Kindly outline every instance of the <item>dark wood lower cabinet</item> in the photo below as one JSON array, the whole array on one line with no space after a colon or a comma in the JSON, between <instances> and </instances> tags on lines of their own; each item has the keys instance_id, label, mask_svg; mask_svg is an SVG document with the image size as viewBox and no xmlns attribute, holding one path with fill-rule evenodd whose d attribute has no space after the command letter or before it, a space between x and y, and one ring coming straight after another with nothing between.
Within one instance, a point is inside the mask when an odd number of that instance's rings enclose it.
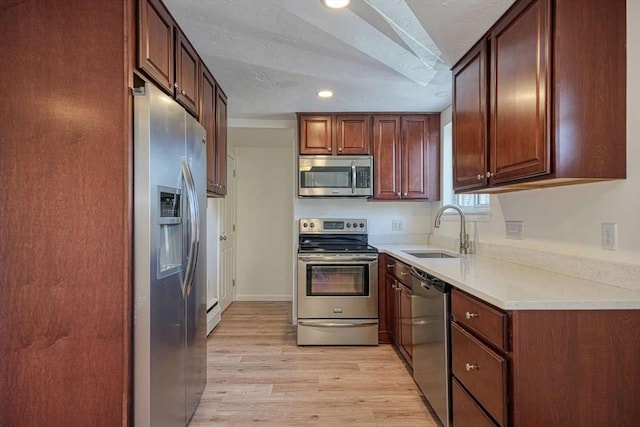
<instances>
[{"instance_id":1,"label":"dark wood lower cabinet","mask_svg":"<svg viewBox=\"0 0 640 427\"><path fill-rule=\"evenodd\" d=\"M471 395L467 393L457 380L453 379L452 382L452 396L454 404L452 408L452 413L453 425L457 427L497 427L497 425L487 416L479 405L475 401Z\"/></svg>"},{"instance_id":2,"label":"dark wood lower cabinet","mask_svg":"<svg viewBox=\"0 0 640 427\"><path fill-rule=\"evenodd\" d=\"M384 288L384 293L379 293L379 319L385 319L384 331L379 334L381 343L390 343L394 344L408 364L412 366L413 347L411 303L412 293L407 277L409 267L394 258L385 255L379 259L379 278L382 278L378 286ZM402 276L402 281L398 279Z\"/></svg>"},{"instance_id":3,"label":"dark wood lower cabinet","mask_svg":"<svg viewBox=\"0 0 640 427\"><path fill-rule=\"evenodd\" d=\"M554 426L600 426L635 427L640 419L640 406L637 402L640 395L640 364L637 359L640 352L640 310L521 310L504 312L477 299L453 289L452 310L454 314L452 325L453 421L455 427L495 425L521 427ZM499 340L490 340L459 320L454 313L479 314L471 317L479 323L475 329L482 330L494 320L495 313L501 313L508 317L506 348L502 348ZM460 304L477 309L460 310ZM474 299L475 305L467 304Z\"/></svg>"}]
</instances>

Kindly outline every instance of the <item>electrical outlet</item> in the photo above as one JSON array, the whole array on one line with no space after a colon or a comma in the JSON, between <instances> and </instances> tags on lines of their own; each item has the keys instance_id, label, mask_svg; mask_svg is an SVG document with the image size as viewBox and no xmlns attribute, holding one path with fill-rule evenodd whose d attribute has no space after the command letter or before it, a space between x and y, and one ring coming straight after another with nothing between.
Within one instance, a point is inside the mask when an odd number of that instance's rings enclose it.
<instances>
[{"instance_id":1,"label":"electrical outlet","mask_svg":"<svg viewBox=\"0 0 640 427\"><path fill-rule=\"evenodd\" d=\"M505 221L505 234L507 238L516 239L522 240L524 238L523 233L523 221Z\"/></svg>"},{"instance_id":2,"label":"electrical outlet","mask_svg":"<svg viewBox=\"0 0 640 427\"><path fill-rule=\"evenodd\" d=\"M404 223L402 219L395 219L397 220L392 220L392 231L404 231Z\"/></svg>"},{"instance_id":3,"label":"electrical outlet","mask_svg":"<svg viewBox=\"0 0 640 427\"><path fill-rule=\"evenodd\" d=\"M609 250L617 250L617 223L602 223L601 229L602 241L602 249Z\"/></svg>"}]
</instances>

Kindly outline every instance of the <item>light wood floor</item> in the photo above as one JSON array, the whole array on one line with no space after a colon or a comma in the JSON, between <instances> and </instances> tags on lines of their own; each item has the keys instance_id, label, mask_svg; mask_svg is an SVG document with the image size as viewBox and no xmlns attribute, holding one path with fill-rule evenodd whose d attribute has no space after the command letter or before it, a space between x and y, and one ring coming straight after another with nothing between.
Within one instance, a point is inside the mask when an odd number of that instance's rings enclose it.
<instances>
[{"instance_id":1,"label":"light wood floor","mask_svg":"<svg viewBox=\"0 0 640 427\"><path fill-rule=\"evenodd\" d=\"M416 427L436 425L423 402L417 387L399 357L390 345L371 347L297 347L295 327L291 325L291 302L235 302L224 312L221 322L208 339L208 384L199 407L192 421L191 426L277 426Z\"/></svg>"}]
</instances>

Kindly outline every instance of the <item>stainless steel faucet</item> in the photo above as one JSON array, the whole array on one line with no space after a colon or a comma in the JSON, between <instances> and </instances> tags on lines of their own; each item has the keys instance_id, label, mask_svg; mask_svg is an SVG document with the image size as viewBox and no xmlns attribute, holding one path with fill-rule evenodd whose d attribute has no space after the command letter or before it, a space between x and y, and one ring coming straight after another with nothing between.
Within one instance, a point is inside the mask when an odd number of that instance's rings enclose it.
<instances>
[{"instance_id":1,"label":"stainless steel faucet","mask_svg":"<svg viewBox=\"0 0 640 427\"><path fill-rule=\"evenodd\" d=\"M441 207L438 211L436 215L434 227L439 228L440 227L441 219L443 212L448 209L453 209L457 211L460 215L461 219L460 228L460 239L459 254L468 254L470 245L469 237L466 231L466 223L465 216L463 211L458 205L448 204Z\"/></svg>"}]
</instances>

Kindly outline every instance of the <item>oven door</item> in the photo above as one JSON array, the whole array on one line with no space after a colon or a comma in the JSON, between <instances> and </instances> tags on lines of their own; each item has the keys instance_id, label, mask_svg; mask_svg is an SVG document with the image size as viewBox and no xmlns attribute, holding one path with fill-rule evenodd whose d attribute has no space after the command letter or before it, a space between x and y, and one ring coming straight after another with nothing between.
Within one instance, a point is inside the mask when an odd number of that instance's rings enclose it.
<instances>
[{"instance_id":1,"label":"oven door","mask_svg":"<svg viewBox=\"0 0 640 427\"><path fill-rule=\"evenodd\" d=\"M298 278L297 282L298 310L298 317L302 319L316 318L329 319L333 318L356 319L376 319L378 315L378 254L298 254Z\"/></svg>"}]
</instances>

